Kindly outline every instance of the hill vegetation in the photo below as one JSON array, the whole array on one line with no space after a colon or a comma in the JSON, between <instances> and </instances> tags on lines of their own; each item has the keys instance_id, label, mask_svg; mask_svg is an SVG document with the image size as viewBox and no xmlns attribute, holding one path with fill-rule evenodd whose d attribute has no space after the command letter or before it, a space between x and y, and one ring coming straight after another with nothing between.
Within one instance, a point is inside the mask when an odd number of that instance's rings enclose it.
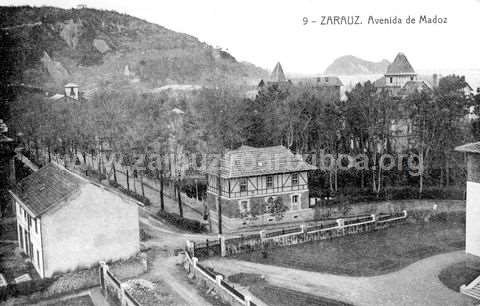
<instances>
[{"instance_id":1,"label":"hill vegetation","mask_svg":"<svg viewBox=\"0 0 480 306\"><path fill-rule=\"evenodd\" d=\"M22 83L52 90L61 90L64 84L71 81L79 84L84 89L112 87L128 87L148 89L170 84L191 84L208 85L221 80L237 85L252 83L265 76L265 71L250 64L238 62L233 56L222 50L214 48L192 36L176 32L134 17L112 11L106 11L86 8L68 10L51 7L0 7L0 38L4 47L0 51L3 76L1 81L9 84Z\"/></svg>"}]
</instances>

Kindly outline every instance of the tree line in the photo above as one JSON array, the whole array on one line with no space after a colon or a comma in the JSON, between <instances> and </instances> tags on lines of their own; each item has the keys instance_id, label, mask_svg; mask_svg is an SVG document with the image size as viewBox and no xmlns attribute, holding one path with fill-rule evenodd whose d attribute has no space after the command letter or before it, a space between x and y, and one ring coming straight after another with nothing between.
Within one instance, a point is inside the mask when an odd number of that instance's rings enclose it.
<instances>
[{"instance_id":1,"label":"tree line","mask_svg":"<svg viewBox=\"0 0 480 306\"><path fill-rule=\"evenodd\" d=\"M329 154L336 156L343 154L368 156L368 165L362 169L346 169L336 166L311 173L312 193L321 195L363 190L379 195L391 189L407 186L414 188L421 194L429 187L452 187L463 185L465 174L463 154L453 152L455 146L478 138L480 134L478 115L479 96L469 96L462 90L466 87L465 77L452 75L440 79L439 86L430 91L413 92L400 98L379 90L371 82L359 83L346 93L346 99L338 99L337 95L306 86L269 86L259 91L255 99L249 99L239 90L223 84L202 89L190 95L148 94L123 90L98 92L93 98L79 102L71 100L52 101L39 94L19 95L10 105L9 125L14 131L21 132L29 150L35 155L43 147L49 152L66 155L80 152L83 156L99 154L99 143L107 143L111 152L118 153L125 165L135 164L134 152L142 154L146 163L151 153L164 154L181 151L185 155L218 153L237 148L241 145L262 146L284 145L296 153ZM423 169L421 175L415 176L408 175L408 167L384 171L377 166L383 154L415 154ZM180 126L172 126L173 108L182 110ZM165 165L160 165L167 175L174 176Z\"/></svg>"}]
</instances>

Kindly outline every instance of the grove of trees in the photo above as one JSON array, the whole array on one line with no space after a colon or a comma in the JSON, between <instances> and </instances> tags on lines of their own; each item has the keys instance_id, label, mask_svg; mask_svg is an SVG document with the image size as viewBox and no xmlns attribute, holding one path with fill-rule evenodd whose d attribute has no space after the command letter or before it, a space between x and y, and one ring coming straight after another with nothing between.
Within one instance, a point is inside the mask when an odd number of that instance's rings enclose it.
<instances>
[{"instance_id":1,"label":"grove of trees","mask_svg":"<svg viewBox=\"0 0 480 306\"><path fill-rule=\"evenodd\" d=\"M176 140L186 154L202 153L208 154L237 148L241 145L260 146L284 145L295 153L308 154L307 161L318 164L318 154L330 154L335 157L345 153L354 156L361 154L368 157L368 164L363 168L346 169L336 166L314 172L310 177L312 194L317 195L364 193L383 197L397 189L408 189L409 195L421 196L433 188L437 191L457 188L465 182L464 155L454 151L455 146L477 139L480 134L478 113L479 96L471 97L464 94L465 78L452 75L441 79L439 86L430 92L414 92L401 98L393 97L385 91L378 91L371 82L359 84L346 93L346 99L342 100L309 87L283 86L270 86L260 91L255 99L248 99L238 90L222 84L203 89L191 95L173 96L166 94L141 94L133 92L100 92L93 99L80 101L52 101L39 94L20 95L10 106L10 119L8 123L12 130L23 133L27 147L33 154L41 148L46 148L49 153L67 154L80 151L84 156L98 153L98 139L108 143L112 151L128 157L135 152L148 156L152 152L163 154L169 150L171 110L177 108L183 110L182 128ZM408 167L383 171L378 165L382 155L415 154L423 167L420 175L409 175ZM399 134L391 126L401 127L403 132Z\"/></svg>"}]
</instances>

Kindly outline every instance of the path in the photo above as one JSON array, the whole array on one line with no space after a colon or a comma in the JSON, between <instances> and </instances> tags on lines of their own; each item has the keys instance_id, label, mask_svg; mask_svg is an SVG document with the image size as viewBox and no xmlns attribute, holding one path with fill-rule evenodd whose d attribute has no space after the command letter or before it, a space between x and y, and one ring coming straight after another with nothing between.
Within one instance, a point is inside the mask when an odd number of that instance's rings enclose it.
<instances>
[{"instance_id":1,"label":"path","mask_svg":"<svg viewBox=\"0 0 480 306\"><path fill-rule=\"evenodd\" d=\"M202 306L209 305L211 304L200 295L195 287L186 280L186 275L185 271L181 271L176 264L181 262L182 256L172 257L173 256L167 257L157 254L153 260L151 268L147 274L142 275L142 278L153 281L157 280L161 280L175 291L186 301L188 301L188 305L195 306Z\"/></svg>"},{"instance_id":2,"label":"path","mask_svg":"<svg viewBox=\"0 0 480 306\"><path fill-rule=\"evenodd\" d=\"M218 271L228 275L241 272L263 274L269 283L273 285L350 303L357 305L414 305L451 306L474 305L473 300L444 286L437 277L440 271L452 264L466 260L465 251L458 251L430 257L416 262L399 271L372 277L352 277L305 271L224 258L204 261L207 266L213 266Z\"/></svg>"}]
</instances>

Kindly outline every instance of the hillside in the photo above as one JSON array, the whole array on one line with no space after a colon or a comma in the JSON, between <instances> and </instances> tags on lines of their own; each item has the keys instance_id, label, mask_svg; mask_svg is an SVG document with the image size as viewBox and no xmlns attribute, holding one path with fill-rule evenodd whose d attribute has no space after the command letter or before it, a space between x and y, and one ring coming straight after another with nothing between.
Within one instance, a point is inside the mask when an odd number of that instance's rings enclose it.
<instances>
[{"instance_id":1,"label":"hillside","mask_svg":"<svg viewBox=\"0 0 480 306\"><path fill-rule=\"evenodd\" d=\"M0 7L0 38L4 47L0 49L0 57L2 73L1 82L8 83L23 83L52 90L61 90L66 81L78 83L84 90L118 86L139 88L146 90L171 84L191 84L206 85L221 81L237 85L253 83L266 76L266 71L251 64L238 62L233 56L226 52L212 47L187 34L178 33L155 24L130 16L111 11L105 11L85 8L67 10L50 7L24 7Z\"/></svg>"},{"instance_id":2,"label":"hillside","mask_svg":"<svg viewBox=\"0 0 480 306\"><path fill-rule=\"evenodd\" d=\"M373 62L367 61L351 55L347 55L338 58L330 65L326 68L325 74L340 75L348 75L371 74L384 74L390 62L385 59L379 62Z\"/></svg>"}]
</instances>

